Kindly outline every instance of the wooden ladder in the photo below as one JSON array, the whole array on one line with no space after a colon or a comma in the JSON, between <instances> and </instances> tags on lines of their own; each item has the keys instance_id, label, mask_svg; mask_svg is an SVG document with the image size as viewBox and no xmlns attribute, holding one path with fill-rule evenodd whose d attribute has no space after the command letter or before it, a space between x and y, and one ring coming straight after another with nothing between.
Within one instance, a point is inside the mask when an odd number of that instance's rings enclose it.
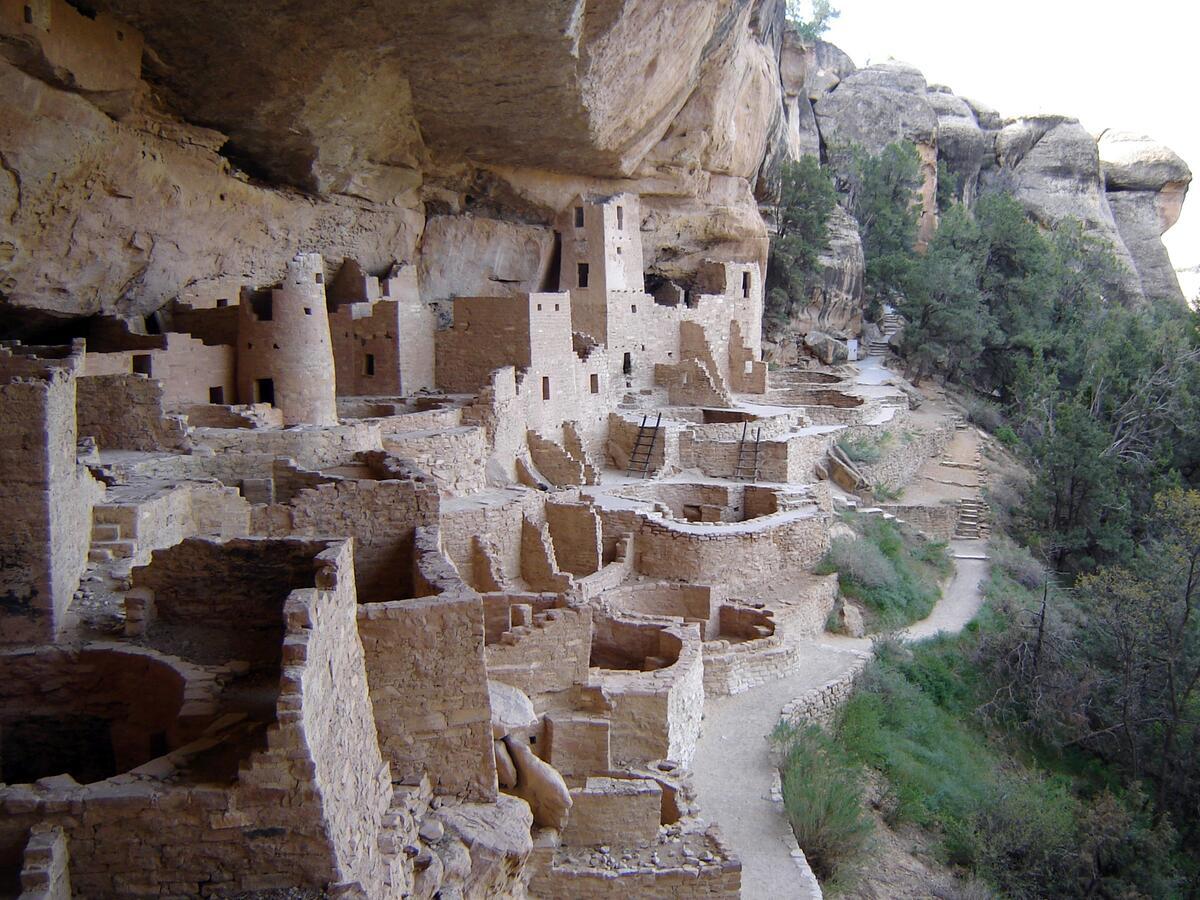
<instances>
[{"instance_id":1,"label":"wooden ladder","mask_svg":"<svg viewBox=\"0 0 1200 900\"><path fill-rule=\"evenodd\" d=\"M733 477L737 480L757 481L759 476L759 459L761 432L761 428L757 428L752 443L748 440L748 423L743 423L743 432L739 443L737 463Z\"/></svg>"},{"instance_id":2,"label":"wooden ladder","mask_svg":"<svg viewBox=\"0 0 1200 900\"><path fill-rule=\"evenodd\" d=\"M643 479L648 475L652 456L661 422L661 413L659 413L653 426L648 425L648 415L644 415L632 449L630 455L627 470L628 475L640 475Z\"/></svg>"}]
</instances>

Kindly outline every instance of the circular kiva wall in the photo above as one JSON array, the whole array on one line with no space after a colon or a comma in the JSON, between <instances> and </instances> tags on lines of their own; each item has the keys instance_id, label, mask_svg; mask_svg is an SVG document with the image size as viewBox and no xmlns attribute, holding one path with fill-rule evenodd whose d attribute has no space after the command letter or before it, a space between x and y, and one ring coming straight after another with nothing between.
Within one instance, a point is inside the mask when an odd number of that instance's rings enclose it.
<instances>
[{"instance_id":1,"label":"circular kiva wall","mask_svg":"<svg viewBox=\"0 0 1200 900\"><path fill-rule=\"evenodd\" d=\"M56 649L32 654L0 654L0 782L29 783L44 777L67 773L82 784L97 782L137 767L172 750L176 721L183 702L186 679L169 661L157 655L111 649L70 652Z\"/></svg>"}]
</instances>

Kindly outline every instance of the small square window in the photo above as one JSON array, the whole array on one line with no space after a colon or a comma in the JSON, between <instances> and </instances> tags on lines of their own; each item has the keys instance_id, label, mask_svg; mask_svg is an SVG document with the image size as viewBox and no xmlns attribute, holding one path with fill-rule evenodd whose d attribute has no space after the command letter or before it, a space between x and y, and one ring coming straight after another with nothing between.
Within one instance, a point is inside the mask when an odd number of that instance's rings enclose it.
<instances>
[{"instance_id":1,"label":"small square window","mask_svg":"<svg viewBox=\"0 0 1200 900\"><path fill-rule=\"evenodd\" d=\"M304 313L307 317L312 315L312 309L310 308L304 308Z\"/></svg>"},{"instance_id":2,"label":"small square window","mask_svg":"<svg viewBox=\"0 0 1200 900\"><path fill-rule=\"evenodd\" d=\"M209 404L220 405L225 403L223 386L214 386L209 388Z\"/></svg>"},{"instance_id":3,"label":"small square window","mask_svg":"<svg viewBox=\"0 0 1200 900\"><path fill-rule=\"evenodd\" d=\"M584 210L581 206L574 209L574 223L576 228L582 228L584 225Z\"/></svg>"},{"instance_id":4,"label":"small square window","mask_svg":"<svg viewBox=\"0 0 1200 900\"><path fill-rule=\"evenodd\" d=\"M148 354L137 354L132 357L132 372L136 374L151 375L152 363L152 357Z\"/></svg>"},{"instance_id":5,"label":"small square window","mask_svg":"<svg viewBox=\"0 0 1200 900\"><path fill-rule=\"evenodd\" d=\"M227 308L229 304L228 299L222 298L216 300L216 308Z\"/></svg>"},{"instance_id":6,"label":"small square window","mask_svg":"<svg viewBox=\"0 0 1200 900\"><path fill-rule=\"evenodd\" d=\"M324 280L323 273L315 273L315 283L319 284L323 284Z\"/></svg>"}]
</instances>

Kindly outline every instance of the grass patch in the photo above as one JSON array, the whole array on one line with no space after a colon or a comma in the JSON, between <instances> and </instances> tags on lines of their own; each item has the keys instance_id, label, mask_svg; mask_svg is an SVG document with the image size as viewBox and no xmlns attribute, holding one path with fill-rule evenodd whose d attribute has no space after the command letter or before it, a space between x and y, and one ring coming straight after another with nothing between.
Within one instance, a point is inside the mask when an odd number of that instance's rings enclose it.
<instances>
[{"instance_id":1,"label":"grass patch","mask_svg":"<svg viewBox=\"0 0 1200 900\"><path fill-rule=\"evenodd\" d=\"M780 725L773 736L783 756L780 769L785 811L797 839L815 873L825 888L834 891L851 883L870 845L874 826L864 807L861 766L853 763L841 747L828 735L815 725L797 728Z\"/></svg>"},{"instance_id":2,"label":"grass patch","mask_svg":"<svg viewBox=\"0 0 1200 900\"><path fill-rule=\"evenodd\" d=\"M887 449L893 442L895 437L893 432L887 431L877 437L863 436L854 437L850 436L841 438L837 441L837 445L848 458L857 463L872 464L880 460Z\"/></svg>"},{"instance_id":3,"label":"grass patch","mask_svg":"<svg viewBox=\"0 0 1200 900\"><path fill-rule=\"evenodd\" d=\"M861 603L865 609L871 630L900 628L927 616L940 595L940 582L951 572L952 566L945 543L927 541L914 532L902 529L893 522L877 516L856 516L850 520L858 536L835 538L826 556L816 570L818 574L838 573L842 594Z\"/></svg>"}]
</instances>

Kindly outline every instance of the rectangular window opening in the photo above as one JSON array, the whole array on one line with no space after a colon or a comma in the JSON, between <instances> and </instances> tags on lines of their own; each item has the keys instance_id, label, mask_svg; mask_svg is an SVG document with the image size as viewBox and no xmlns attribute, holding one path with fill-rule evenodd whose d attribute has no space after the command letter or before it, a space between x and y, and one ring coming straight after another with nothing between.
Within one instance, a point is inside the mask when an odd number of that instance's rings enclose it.
<instances>
[{"instance_id":1,"label":"rectangular window opening","mask_svg":"<svg viewBox=\"0 0 1200 900\"><path fill-rule=\"evenodd\" d=\"M593 372L590 376L590 392L593 394L599 394L599 375Z\"/></svg>"},{"instance_id":2,"label":"rectangular window opening","mask_svg":"<svg viewBox=\"0 0 1200 900\"><path fill-rule=\"evenodd\" d=\"M584 210L581 206L574 209L574 224L576 228L582 228L584 225Z\"/></svg>"},{"instance_id":3,"label":"rectangular window opening","mask_svg":"<svg viewBox=\"0 0 1200 900\"><path fill-rule=\"evenodd\" d=\"M304 308L304 313L307 317L312 315L312 309L308 307Z\"/></svg>"},{"instance_id":4,"label":"rectangular window opening","mask_svg":"<svg viewBox=\"0 0 1200 900\"><path fill-rule=\"evenodd\" d=\"M152 369L152 358L150 354L135 354L132 359L132 373L150 376Z\"/></svg>"},{"instance_id":5,"label":"rectangular window opening","mask_svg":"<svg viewBox=\"0 0 1200 900\"><path fill-rule=\"evenodd\" d=\"M273 296L270 290L267 290L252 296L251 301L251 305L252 311L258 321L273 321Z\"/></svg>"},{"instance_id":6,"label":"rectangular window opening","mask_svg":"<svg viewBox=\"0 0 1200 900\"><path fill-rule=\"evenodd\" d=\"M637 308L636 304L631 304L631 310L632 314L637 312Z\"/></svg>"},{"instance_id":7,"label":"rectangular window opening","mask_svg":"<svg viewBox=\"0 0 1200 900\"><path fill-rule=\"evenodd\" d=\"M324 280L323 273L315 273L315 283L319 284L323 284Z\"/></svg>"},{"instance_id":8,"label":"rectangular window opening","mask_svg":"<svg viewBox=\"0 0 1200 900\"><path fill-rule=\"evenodd\" d=\"M742 292L744 298L750 298L751 281L751 277L749 272L742 272Z\"/></svg>"},{"instance_id":9,"label":"rectangular window opening","mask_svg":"<svg viewBox=\"0 0 1200 900\"><path fill-rule=\"evenodd\" d=\"M210 404L219 405L223 405L225 402L223 386L213 386L208 389L209 402Z\"/></svg>"},{"instance_id":10,"label":"rectangular window opening","mask_svg":"<svg viewBox=\"0 0 1200 900\"><path fill-rule=\"evenodd\" d=\"M577 270L577 284L579 288L587 288L589 281L589 263L578 263Z\"/></svg>"},{"instance_id":11,"label":"rectangular window opening","mask_svg":"<svg viewBox=\"0 0 1200 900\"><path fill-rule=\"evenodd\" d=\"M23 10L24 22L27 24L33 24L33 12L31 6L25 5Z\"/></svg>"},{"instance_id":12,"label":"rectangular window opening","mask_svg":"<svg viewBox=\"0 0 1200 900\"><path fill-rule=\"evenodd\" d=\"M254 403L263 403L274 406L275 402L275 397L273 379L269 378L261 378L254 381Z\"/></svg>"},{"instance_id":13,"label":"rectangular window opening","mask_svg":"<svg viewBox=\"0 0 1200 900\"><path fill-rule=\"evenodd\" d=\"M364 357L363 375L371 377L375 375L375 354L367 353Z\"/></svg>"},{"instance_id":14,"label":"rectangular window opening","mask_svg":"<svg viewBox=\"0 0 1200 900\"><path fill-rule=\"evenodd\" d=\"M624 230L624 212L623 207L617 206L616 210L617 224L618 230Z\"/></svg>"},{"instance_id":15,"label":"rectangular window opening","mask_svg":"<svg viewBox=\"0 0 1200 900\"><path fill-rule=\"evenodd\" d=\"M550 400L550 377L542 377L542 400Z\"/></svg>"},{"instance_id":16,"label":"rectangular window opening","mask_svg":"<svg viewBox=\"0 0 1200 900\"><path fill-rule=\"evenodd\" d=\"M630 352L625 352L623 356L623 363L622 368L623 374L628 375L632 374L632 358Z\"/></svg>"},{"instance_id":17,"label":"rectangular window opening","mask_svg":"<svg viewBox=\"0 0 1200 900\"><path fill-rule=\"evenodd\" d=\"M229 304L229 300L225 298L221 298L216 300L216 308L227 308Z\"/></svg>"}]
</instances>

